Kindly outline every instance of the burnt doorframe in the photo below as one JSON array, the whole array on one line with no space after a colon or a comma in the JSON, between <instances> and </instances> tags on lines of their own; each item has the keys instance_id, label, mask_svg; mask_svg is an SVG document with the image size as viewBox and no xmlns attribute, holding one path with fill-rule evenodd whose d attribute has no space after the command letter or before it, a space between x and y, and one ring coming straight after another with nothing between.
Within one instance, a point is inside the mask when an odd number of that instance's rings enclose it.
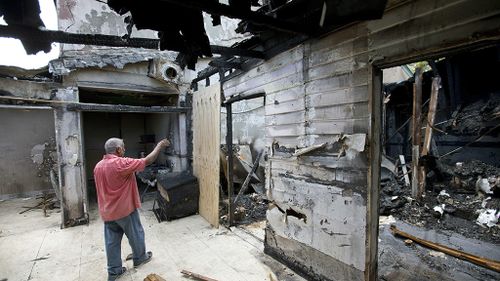
<instances>
[{"instance_id":1,"label":"burnt doorframe","mask_svg":"<svg viewBox=\"0 0 500 281\"><path fill-rule=\"evenodd\" d=\"M189 126L188 121L191 112L189 107L183 102L180 106L178 101L176 105L160 106L138 105L127 105L112 103L89 103L80 101L80 96L78 93L76 103L73 106L70 111L77 112L80 121L79 130L81 138L81 148L82 161L81 165L82 169L82 188L84 193L83 198L85 209L86 217L89 218L90 214L88 210L90 205L88 191L89 186L88 182L87 167L87 161L85 151L86 144L85 143L86 135L84 134L83 113L116 113L151 114L165 114L177 116L175 122L175 126L169 130L174 132L171 140L175 147L177 142L179 151L179 159L175 164L179 165L179 169L183 171L192 169L187 160L190 152L187 143ZM109 88L85 86L77 86L77 93L82 90L90 90L99 93L109 92ZM132 89L128 89L127 92L136 94L155 93L153 89L149 91L139 91Z\"/></svg>"},{"instance_id":2,"label":"burnt doorframe","mask_svg":"<svg viewBox=\"0 0 500 281\"><path fill-rule=\"evenodd\" d=\"M473 50L500 45L500 40L488 41L482 42L473 42L459 46L427 48L427 51L417 52L413 54L405 54L394 58L388 57L372 62L369 71L369 101L370 121L368 134L369 144L369 158L367 204L367 210L366 255L365 280L378 280L378 245L379 223L379 206L380 182L382 143L382 125L383 79L382 70L388 68L420 61L424 61L444 57L451 56Z\"/></svg>"}]
</instances>

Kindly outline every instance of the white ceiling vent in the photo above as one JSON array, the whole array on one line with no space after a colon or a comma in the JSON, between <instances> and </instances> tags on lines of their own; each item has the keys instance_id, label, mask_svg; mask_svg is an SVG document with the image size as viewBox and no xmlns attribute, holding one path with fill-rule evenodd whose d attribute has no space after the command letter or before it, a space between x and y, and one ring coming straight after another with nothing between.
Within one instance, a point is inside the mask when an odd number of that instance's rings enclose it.
<instances>
[{"instance_id":1,"label":"white ceiling vent","mask_svg":"<svg viewBox=\"0 0 500 281\"><path fill-rule=\"evenodd\" d=\"M168 60L155 58L155 59L150 60L148 76L159 80L177 84L179 83L182 72L179 66L172 62Z\"/></svg>"}]
</instances>

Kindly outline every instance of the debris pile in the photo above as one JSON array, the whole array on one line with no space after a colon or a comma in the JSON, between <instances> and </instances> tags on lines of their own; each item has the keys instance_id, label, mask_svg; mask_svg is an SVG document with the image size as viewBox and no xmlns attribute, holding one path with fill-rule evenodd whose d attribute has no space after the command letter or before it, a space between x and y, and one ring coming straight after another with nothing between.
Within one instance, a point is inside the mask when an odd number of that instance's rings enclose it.
<instances>
[{"instance_id":1,"label":"debris pile","mask_svg":"<svg viewBox=\"0 0 500 281\"><path fill-rule=\"evenodd\" d=\"M480 135L487 132L491 128L499 124L500 112L500 96L497 94L492 94L488 101L482 100L477 101L465 107L457 109L452 115L453 118L448 121L446 125L446 131L456 135Z\"/></svg>"},{"instance_id":2,"label":"debris pile","mask_svg":"<svg viewBox=\"0 0 500 281\"><path fill-rule=\"evenodd\" d=\"M240 224L250 224L254 222L265 220L269 202L264 194L254 193L250 194L242 194L239 198L234 208L234 219L235 223ZM227 221L227 199L222 201L219 207L220 221L221 224L225 224Z\"/></svg>"},{"instance_id":3,"label":"debris pile","mask_svg":"<svg viewBox=\"0 0 500 281\"><path fill-rule=\"evenodd\" d=\"M20 212L19 213L19 214L23 214L30 211L38 209L42 210L45 217L49 217L50 215L50 210L55 210L59 211L60 206L59 205L59 200L53 195L55 194L45 194L41 196L36 198L36 199L40 200L36 205L32 206L23 206L24 210Z\"/></svg>"},{"instance_id":4,"label":"debris pile","mask_svg":"<svg viewBox=\"0 0 500 281\"><path fill-rule=\"evenodd\" d=\"M391 215L401 220L420 227L453 231L468 237L487 241L500 242L500 226L498 222L500 214L500 200L499 196L500 184L500 169L476 160L458 163L454 166L447 166L440 162L440 164L444 177L439 181L430 182L421 202L411 197L411 187L406 186L402 176L396 174L393 178L382 183L380 193L380 215Z\"/></svg>"},{"instance_id":5,"label":"debris pile","mask_svg":"<svg viewBox=\"0 0 500 281\"><path fill-rule=\"evenodd\" d=\"M453 177L452 184L454 188L467 190L474 193L481 192L487 194L498 194L500 191L500 169L486 164L477 160L472 160L465 163L457 163L453 170Z\"/></svg>"}]
</instances>

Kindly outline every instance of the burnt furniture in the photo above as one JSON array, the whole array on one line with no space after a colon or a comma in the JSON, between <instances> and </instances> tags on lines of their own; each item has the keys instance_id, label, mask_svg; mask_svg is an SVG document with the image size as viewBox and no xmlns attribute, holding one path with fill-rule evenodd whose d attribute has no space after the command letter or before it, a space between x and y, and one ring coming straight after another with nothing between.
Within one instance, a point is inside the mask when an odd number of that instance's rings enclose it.
<instances>
[{"instance_id":1,"label":"burnt furniture","mask_svg":"<svg viewBox=\"0 0 500 281\"><path fill-rule=\"evenodd\" d=\"M191 174L186 172L181 173L177 173L157 174L157 191L153 210L159 222L167 220L168 221L192 215L198 213L199 188L197 178Z\"/></svg>"}]
</instances>

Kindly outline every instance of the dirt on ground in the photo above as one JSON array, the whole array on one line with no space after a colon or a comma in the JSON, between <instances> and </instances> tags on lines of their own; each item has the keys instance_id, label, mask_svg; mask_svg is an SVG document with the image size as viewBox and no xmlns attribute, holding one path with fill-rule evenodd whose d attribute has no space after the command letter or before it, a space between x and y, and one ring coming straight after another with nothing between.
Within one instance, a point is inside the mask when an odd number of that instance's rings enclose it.
<instances>
[{"instance_id":1,"label":"dirt on ground","mask_svg":"<svg viewBox=\"0 0 500 281\"><path fill-rule=\"evenodd\" d=\"M498 217L500 213L500 198L498 193L500 174L500 169L475 160L452 166L440 165L439 177L431 174L431 180L428 179L427 189L421 201L411 198L411 187L406 187L403 180L400 180L397 176L382 183L380 197L380 215L391 215L398 219L413 225L430 229L453 231L466 237L494 243L500 243L500 227L498 223ZM478 222L478 217L484 216L488 211L491 217L496 218L497 222L489 220L489 224ZM490 190L484 190L483 185L489 186Z\"/></svg>"}]
</instances>

